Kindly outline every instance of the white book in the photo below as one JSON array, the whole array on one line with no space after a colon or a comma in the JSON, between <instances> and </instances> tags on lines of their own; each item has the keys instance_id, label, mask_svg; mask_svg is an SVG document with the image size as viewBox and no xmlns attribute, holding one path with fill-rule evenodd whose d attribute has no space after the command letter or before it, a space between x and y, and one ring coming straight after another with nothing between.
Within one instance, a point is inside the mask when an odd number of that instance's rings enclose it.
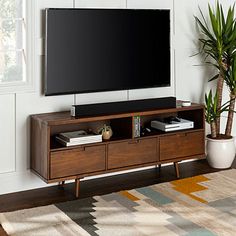
<instances>
[{"instance_id":1,"label":"white book","mask_svg":"<svg viewBox=\"0 0 236 236\"><path fill-rule=\"evenodd\" d=\"M68 142L75 141L84 141L92 139L99 140L102 135L98 134L100 135L93 134L89 134L82 130L78 131L76 131L60 133L58 136L59 137L62 139L63 139Z\"/></svg>"},{"instance_id":2,"label":"white book","mask_svg":"<svg viewBox=\"0 0 236 236\"><path fill-rule=\"evenodd\" d=\"M81 145L86 144L101 142L102 142L102 137L101 139L93 140L86 140L80 141L82 140L76 141L74 141L68 142L61 138L57 136L56 135L56 140L62 144L63 145L68 147L69 146Z\"/></svg>"},{"instance_id":3,"label":"white book","mask_svg":"<svg viewBox=\"0 0 236 236\"><path fill-rule=\"evenodd\" d=\"M73 140L75 139L70 139L72 140L68 142L71 143L78 143L91 142L98 141L102 141L102 136L98 136L100 137L96 137L84 138ZM62 139L67 142L69 141L67 141L60 137Z\"/></svg>"}]
</instances>

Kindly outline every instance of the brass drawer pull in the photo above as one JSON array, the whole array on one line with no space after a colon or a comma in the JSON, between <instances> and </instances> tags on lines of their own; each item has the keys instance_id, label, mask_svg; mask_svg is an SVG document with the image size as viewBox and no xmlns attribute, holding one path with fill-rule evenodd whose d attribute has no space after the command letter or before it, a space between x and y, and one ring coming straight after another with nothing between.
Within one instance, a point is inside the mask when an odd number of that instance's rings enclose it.
<instances>
[{"instance_id":1,"label":"brass drawer pull","mask_svg":"<svg viewBox=\"0 0 236 236\"><path fill-rule=\"evenodd\" d=\"M178 138L179 137L185 137L189 134L187 133L179 133L181 134L176 134Z\"/></svg>"},{"instance_id":2,"label":"brass drawer pull","mask_svg":"<svg viewBox=\"0 0 236 236\"><path fill-rule=\"evenodd\" d=\"M131 141L127 144L136 144L140 143L140 140L134 140L136 141Z\"/></svg>"},{"instance_id":3,"label":"brass drawer pull","mask_svg":"<svg viewBox=\"0 0 236 236\"><path fill-rule=\"evenodd\" d=\"M79 146L78 151L82 151L81 152L86 150L86 147L84 146L81 147L80 148Z\"/></svg>"}]
</instances>

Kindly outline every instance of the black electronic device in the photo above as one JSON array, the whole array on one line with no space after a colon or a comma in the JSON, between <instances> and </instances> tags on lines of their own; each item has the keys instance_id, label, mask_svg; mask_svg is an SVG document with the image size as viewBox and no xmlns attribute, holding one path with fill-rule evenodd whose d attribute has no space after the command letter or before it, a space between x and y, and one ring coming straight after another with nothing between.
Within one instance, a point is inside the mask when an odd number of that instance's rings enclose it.
<instances>
[{"instance_id":1,"label":"black electronic device","mask_svg":"<svg viewBox=\"0 0 236 236\"><path fill-rule=\"evenodd\" d=\"M141 134L140 134L142 137L147 135L151 134L152 130L152 128L150 127L142 127L141 130Z\"/></svg>"},{"instance_id":2,"label":"black electronic device","mask_svg":"<svg viewBox=\"0 0 236 236\"><path fill-rule=\"evenodd\" d=\"M71 111L71 115L78 118L94 116L99 116L111 114L127 113L134 112L153 110L167 108L176 108L176 98L174 97L166 97L162 98L148 99L138 100L134 100L117 102L105 103L94 104L82 105L73 105Z\"/></svg>"},{"instance_id":3,"label":"black electronic device","mask_svg":"<svg viewBox=\"0 0 236 236\"><path fill-rule=\"evenodd\" d=\"M166 117L162 119L159 120L165 123L172 124L174 122L181 122L181 119L176 116L168 116L170 117Z\"/></svg>"},{"instance_id":4,"label":"black electronic device","mask_svg":"<svg viewBox=\"0 0 236 236\"><path fill-rule=\"evenodd\" d=\"M170 86L170 10L146 9L52 9L46 9L45 62L45 85L44 89L45 95L50 95L69 94L130 89L147 88Z\"/></svg>"}]
</instances>

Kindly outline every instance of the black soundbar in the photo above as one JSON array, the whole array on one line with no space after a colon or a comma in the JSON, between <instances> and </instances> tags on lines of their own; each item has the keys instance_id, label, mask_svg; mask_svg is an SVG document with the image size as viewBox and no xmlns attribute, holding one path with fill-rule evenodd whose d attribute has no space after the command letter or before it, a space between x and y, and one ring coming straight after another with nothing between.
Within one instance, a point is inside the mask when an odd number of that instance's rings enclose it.
<instances>
[{"instance_id":1,"label":"black soundbar","mask_svg":"<svg viewBox=\"0 0 236 236\"><path fill-rule=\"evenodd\" d=\"M176 98L174 97L165 97L163 98L148 99L140 100L121 101L119 102L101 103L97 104L77 105L73 105L71 111L71 116L78 118L88 117L95 116L99 116L117 114L125 113L138 112L160 109L169 108L176 108Z\"/></svg>"}]
</instances>

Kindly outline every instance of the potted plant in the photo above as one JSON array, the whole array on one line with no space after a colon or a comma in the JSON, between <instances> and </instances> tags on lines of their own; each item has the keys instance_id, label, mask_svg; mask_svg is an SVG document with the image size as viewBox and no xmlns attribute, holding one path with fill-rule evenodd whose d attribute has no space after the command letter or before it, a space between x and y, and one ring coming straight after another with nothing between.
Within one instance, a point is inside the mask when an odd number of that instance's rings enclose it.
<instances>
[{"instance_id":1,"label":"potted plant","mask_svg":"<svg viewBox=\"0 0 236 236\"><path fill-rule=\"evenodd\" d=\"M227 168L231 166L235 156L235 147L232 136L221 135L217 135L217 130L216 128L217 120L221 115L222 113L230 110L231 103L232 102L228 101L219 108L217 107L218 101L218 96L217 91L214 96L213 98L212 91L212 90L207 94L205 94L205 117L206 121L210 126L211 130L211 134L207 136L207 159L210 165L215 168Z\"/></svg>"},{"instance_id":2,"label":"potted plant","mask_svg":"<svg viewBox=\"0 0 236 236\"><path fill-rule=\"evenodd\" d=\"M234 14L234 6L230 6L225 17L222 5L217 0L216 8L214 9L208 4L209 21L209 25L200 8L202 20L195 16L196 21L200 29L203 36L199 40L201 44L201 48L200 53L204 54L205 64L214 66L216 70L216 75L209 80L210 81L217 80L216 95L213 97L211 90L205 97L206 121L211 125L211 134L207 136L207 158L210 165L216 168L227 168L231 166L235 156L235 149L234 138L231 136L236 93L236 26ZM226 128L224 134L220 134L221 116L222 112L228 112ZM229 100L222 106L222 95L224 82L228 87L230 92Z\"/></svg>"}]
</instances>

